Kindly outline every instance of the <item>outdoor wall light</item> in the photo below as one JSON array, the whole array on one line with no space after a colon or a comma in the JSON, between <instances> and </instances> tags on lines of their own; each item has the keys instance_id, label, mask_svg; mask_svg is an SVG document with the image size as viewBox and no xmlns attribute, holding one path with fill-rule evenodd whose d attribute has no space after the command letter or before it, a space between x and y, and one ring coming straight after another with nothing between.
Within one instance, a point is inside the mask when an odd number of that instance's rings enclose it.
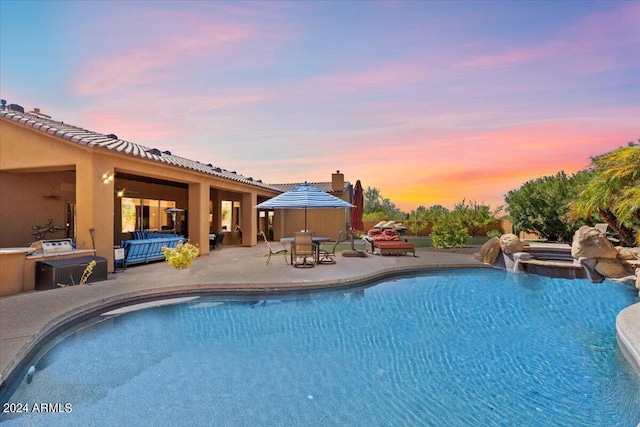
<instances>
[{"instance_id":1,"label":"outdoor wall light","mask_svg":"<svg viewBox=\"0 0 640 427\"><path fill-rule=\"evenodd\" d=\"M124 197L125 191L127 189L123 188L122 189L118 189L116 193L117 195L117 197Z\"/></svg>"},{"instance_id":2,"label":"outdoor wall light","mask_svg":"<svg viewBox=\"0 0 640 427\"><path fill-rule=\"evenodd\" d=\"M115 173L111 173L107 172L105 174L104 172L101 178L104 184L108 184L114 180Z\"/></svg>"}]
</instances>

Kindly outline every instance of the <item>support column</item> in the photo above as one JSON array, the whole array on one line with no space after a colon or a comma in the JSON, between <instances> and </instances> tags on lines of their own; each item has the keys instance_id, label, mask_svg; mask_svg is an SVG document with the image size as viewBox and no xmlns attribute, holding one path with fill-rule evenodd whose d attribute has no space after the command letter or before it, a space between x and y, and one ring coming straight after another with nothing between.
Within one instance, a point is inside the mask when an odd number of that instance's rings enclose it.
<instances>
[{"instance_id":1,"label":"support column","mask_svg":"<svg viewBox=\"0 0 640 427\"><path fill-rule=\"evenodd\" d=\"M188 208L189 228L189 238L191 243L199 247L201 255L209 254L209 223L208 219L210 191L208 185L199 183L189 184L188 196L189 198Z\"/></svg>"},{"instance_id":2,"label":"support column","mask_svg":"<svg viewBox=\"0 0 640 427\"><path fill-rule=\"evenodd\" d=\"M242 198L242 219L243 231L242 244L243 246L252 247L257 245L257 210L255 207L257 204L257 193L243 193Z\"/></svg>"},{"instance_id":3,"label":"support column","mask_svg":"<svg viewBox=\"0 0 640 427\"><path fill-rule=\"evenodd\" d=\"M107 259L109 272L114 271L113 261L114 229L114 180L103 182L103 174L114 175L114 165L105 159L97 157L90 159L84 159L76 164L76 219L77 223L76 236L76 245L78 249L96 249L96 255Z\"/></svg>"}]
</instances>

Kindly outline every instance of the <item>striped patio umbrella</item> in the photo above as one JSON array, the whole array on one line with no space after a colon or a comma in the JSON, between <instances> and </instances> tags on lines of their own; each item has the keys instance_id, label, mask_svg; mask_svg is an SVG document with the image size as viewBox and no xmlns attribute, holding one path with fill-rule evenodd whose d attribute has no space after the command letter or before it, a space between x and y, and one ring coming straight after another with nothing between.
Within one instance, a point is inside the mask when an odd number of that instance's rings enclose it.
<instances>
[{"instance_id":1,"label":"striped patio umbrella","mask_svg":"<svg viewBox=\"0 0 640 427\"><path fill-rule=\"evenodd\" d=\"M279 209L304 209L305 213L305 229L307 229L307 217L306 210L310 208L331 208L354 207L354 205L327 193L305 182L288 191L259 204L255 206L256 208Z\"/></svg>"}]
</instances>

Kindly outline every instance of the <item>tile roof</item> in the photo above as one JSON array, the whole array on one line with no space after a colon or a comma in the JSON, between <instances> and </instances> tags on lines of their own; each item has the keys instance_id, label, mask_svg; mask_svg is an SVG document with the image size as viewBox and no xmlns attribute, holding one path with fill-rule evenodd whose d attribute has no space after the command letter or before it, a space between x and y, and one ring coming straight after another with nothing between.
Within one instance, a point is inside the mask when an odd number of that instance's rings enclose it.
<instances>
[{"instance_id":1,"label":"tile roof","mask_svg":"<svg viewBox=\"0 0 640 427\"><path fill-rule=\"evenodd\" d=\"M332 189L332 182L312 182L308 183L325 192L330 193L337 192ZM287 183L285 184L271 184L271 188L272 187L281 191L284 192L288 191L294 188L294 187L304 183ZM338 191L343 191L349 188L350 184L348 181L344 181L344 189Z\"/></svg>"},{"instance_id":2,"label":"tile roof","mask_svg":"<svg viewBox=\"0 0 640 427\"><path fill-rule=\"evenodd\" d=\"M263 183L250 177L246 177L235 172L226 170L215 166L173 155L168 151L162 151L155 148L151 148L120 139L112 134L106 135L56 121L37 114L27 113L6 109L8 110L0 110L0 117L9 120L20 123L42 132L91 148L104 149L146 159L153 161L196 171L237 182L277 191L279 187Z\"/></svg>"}]
</instances>

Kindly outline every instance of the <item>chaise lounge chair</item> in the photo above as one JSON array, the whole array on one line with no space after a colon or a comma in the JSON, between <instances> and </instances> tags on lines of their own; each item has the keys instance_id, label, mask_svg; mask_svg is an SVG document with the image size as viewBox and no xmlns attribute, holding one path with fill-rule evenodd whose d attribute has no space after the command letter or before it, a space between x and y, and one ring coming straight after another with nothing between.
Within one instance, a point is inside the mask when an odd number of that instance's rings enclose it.
<instances>
[{"instance_id":1,"label":"chaise lounge chair","mask_svg":"<svg viewBox=\"0 0 640 427\"><path fill-rule=\"evenodd\" d=\"M365 240L368 251L373 254L386 255L397 255L411 253L415 258L415 245L405 241L401 241L397 230L393 229L387 229L383 230L373 229L368 232L368 235Z\"/></svg>"}]
</instances>

